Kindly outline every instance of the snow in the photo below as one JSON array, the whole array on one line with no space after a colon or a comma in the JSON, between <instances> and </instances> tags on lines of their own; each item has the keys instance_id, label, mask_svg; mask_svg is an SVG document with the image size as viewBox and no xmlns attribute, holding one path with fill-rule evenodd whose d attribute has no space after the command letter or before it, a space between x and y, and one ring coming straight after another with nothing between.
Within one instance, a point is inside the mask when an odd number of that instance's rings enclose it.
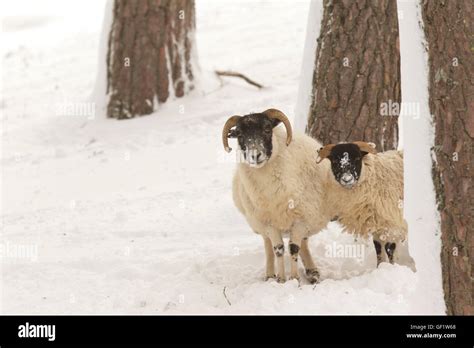
<instances>
[{"instance_id":1,"label":"snow","mask_svg":"<svg viewBox=\"0 0 474 348\"><path fill-rule=\"evenodd\" d=\"M410 253L415 260L419 281L419 285L416 291L419 298L417 306L421 312L430 311L437 314L445 314L445 307L443 296L440 253L441 248L439 214L436 205L435 192L431 174L432 163L431 149L434 144L433 125L428 103L428 60L423 29L420 25L422 21L420 4L414 1L398 0L400 38L402 106L400 116L402 128L404 155L404 215L409 227L409 247Z\"/></svg>"},{"instance_id":2,"label":"snow","mask_svg":"<svg viewBox=\"0 0 474 348\"><path fill-rule=\"evenodd\" d=\"M367 314L439 313L438 293L436 287L426 293L419 292L434 284L419 286L425 279L403 266L384 264L375 270L375 254L371 241L355 240L333 223L309 241L324 281L314 287L302 278L300 285L296 280L281 284L264 280L264 251L262 238L253 233L231 202L231 182L235 164L233 154L224 153L220 139L221 128L228 116L277 107L292 118L301 71L300 67L309 1L245 2L199 1L197 5L197 43L202 73L199 87L188 96L162 105L154 115L123 121L107 120L103 112L90 112L90 97L95 85L105 1L45 1L22 0L9 3L9 8L1 12L5 19L2 37L3 83L1 109L2 221L0 251L2 271L0 311L4 313L53 313L228 314L232 313ZM215 79L213 69L236 70L267 86L259 90L236 78ZM351 257L340 257L340 248L360 251ZM432 252L423 246L417 257ZM428 276L420 259L421 275Z\"/></svg>"},{"instance_id":3,"label":"snow","mask_svg":"<svg viewBox=\"0 0 474 348\"><path fill-rule=\"evenodd\" d=\"M108 103L107 84L107 56L109 37L113 21L113 8L114 0L106 0L105 4L103 19L101 27L101 32L99 42L97 66L97 75L95 85L90 99L92 103L95 103L96 112L104 114L106 113L106 108ZM99 11L100 7L96 10Z\"/></svg>"},{"instance_id":4,"label":"snow","mask_svg":"<svg viewBox=\"0 0 474 348\"><path fill-rule=\"evenodd\" d=\"M316 53L318 45L317 39L319 38L321 23L324 9L322 0L311 0L306 29L306 38L303 55L297 101L295 109L295 117L294 128L299 131L304 132L307 125L309 111L311 106L313 89L312 86L314 74L312 73L317 69L316 62Z\"/></svg>"}]
</instances>

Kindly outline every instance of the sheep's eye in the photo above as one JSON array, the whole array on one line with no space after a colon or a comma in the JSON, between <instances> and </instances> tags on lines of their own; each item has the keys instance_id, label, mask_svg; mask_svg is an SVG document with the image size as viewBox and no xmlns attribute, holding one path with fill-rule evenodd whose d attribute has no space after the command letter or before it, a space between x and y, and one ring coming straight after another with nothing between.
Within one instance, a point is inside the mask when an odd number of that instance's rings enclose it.
<instances>
[{"instance_id":1,"label":"sheep's eye","mask_svg":"<svg viewBox=\"0 0 474 348\"><path fill-rule=\"evenodd\" d=\"M272 129L271 127L265 127L264 130L265 133L271 133Z\"/></svg>"}]
</instances>

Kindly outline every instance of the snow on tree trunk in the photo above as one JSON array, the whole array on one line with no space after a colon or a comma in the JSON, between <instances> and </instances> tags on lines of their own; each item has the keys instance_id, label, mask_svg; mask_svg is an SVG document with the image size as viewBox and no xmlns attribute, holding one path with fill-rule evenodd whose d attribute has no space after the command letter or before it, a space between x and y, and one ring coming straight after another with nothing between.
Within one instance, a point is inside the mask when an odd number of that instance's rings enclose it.
<instances>
[{"instance_id":1,"label":"snow on tree trunk","mask_svg":"<svg viewBox=\"0 0 474 348\"><path fill-rule=\"evenodd\" d=\"M437 1L423 1L422 11L425 33L429 49L429 106L434 119L435 128L433 174L437 201L441 219L441 237L442 241L441 258L444 292L448 315L474 315L473 287L474 251L474 136L474 55L472 38L474 34L474 5L471 1L454 0L445 2Z\"/></svg>"},{"instance_id":2,"label":"snow on tree trunk","mask_svg":"<svg viewBox=\"0 0 474 348\"><path fill-rule=\"evenodd\" d=\"M398 0L400 37L401 75L401 83L402 103L400 117L402 125L404 156L404 216L408 224L409 231L408 236L411 256L415 259L417 270L418 281L414 294L417 299L415 312L426 314L442 314L445 309L441 279L440 254L439 218L436 208L434 186L431 177L431 149L433 142L431 117L428 104L428 73L427 56L424 44L424 35L420 26L421 16L420 9L416 1L406 1Z\"/></svg>"},{"instance_id":3,"label":"snow on tree trunk","mask_svg":"<svg viewBox=\"0 0 474 348\"><path fill-rule=\"evenodd\" d=\"M400 79L398 37L397 6L396 2L387 0L336 1L324 0L324 11L319 42L316 53L316 68L313 74L312 92L313 96L307 128L307 133L326 144L344 141L364 140L376 143L378 151L397 148L398 138L398 107L400 100Z\"/></svg>"},{"instance_id":4,"label":"snow on tree trunk","mask_svg":"<svg viewBox=\"0 0 474 348\"><path fill-rule=\"evenodd\" d=\"M99 46L98 54L97 75L93 92L92 91L91 101L95 103L96 113L100 114L104 113L108 104L109 97L107 94L107 58L109 35L112 26L113 16L114 0L107 0L105 5L103 22L102 25L102 29Z\"/></svg>"},{"instance_id":5,"label":"snow on tree trunk","mask_svg":"<svg viewBox=\"0 0 474 348\"><path fill-rule=\"evenodd\" d=\"M193 88L194 72L192 63L194 47L195 15L194 0L115 0L113 7L113 19L108 37L107 70L106 82L108 98L107 116L112 118L123 119L152 113L157 108L158 104L163 103L173 96L181 97Z\"/></svg>"},{"instance_id":6,"label":"snow on tree trunk","mask_svg":"<svg viewBox=\"0 0 474 348\"><path fill-rule=\"evenodd\" d=\"M312 0L310 4L308 19L306 29L306 37L299 85L297 101L295 109L294 125L294 129L304 132L306 128L312 99L312 93L313 71L315 71L316 55L318 44L317 40L320 34L321 22L323 14L323 0Z\"/></svg>"}]
</instances>

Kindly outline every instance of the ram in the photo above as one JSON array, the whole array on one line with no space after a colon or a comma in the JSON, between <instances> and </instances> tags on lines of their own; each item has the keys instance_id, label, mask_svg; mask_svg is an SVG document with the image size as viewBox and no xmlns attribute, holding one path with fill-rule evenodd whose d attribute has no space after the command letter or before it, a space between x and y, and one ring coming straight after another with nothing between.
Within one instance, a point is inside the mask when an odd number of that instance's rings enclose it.
<instances>
[{"instance_id":1,"label":"ram","mask_svg":"<svg viewBox=\"0 0 474 348\"><path fill-rule=\"evenodd\" d=\"M375 149L375 144L363 142L354 142L352 143L330 144L320 149L317 163L321 163L326 158L330 160L334 180L328 180L328 195L327 203L338 218L348 231L366 237L372 234L377 256L377 266L382 262L405 264L415 271L414 261L408 253L407 236L407 224L403 217L403 153L395 150L377 153Z\"/></svg>"},{"instance_id":2,"label":"ram","mask_svg":"<svg viewBox=\"0 0 474 348\"><path fill-rule=\"evenodd\" d=\"M309 282L316 283L319 279L319 272L312 259L308 246L308 237L324 228L330 220L327 213L321 208L325 186L318 178L328 177L329 166L314 166L320 144L313 139L303 134L293 134L289 120L280 110L270 109L260 113L256 113L243 116L231 116L223 126L222 139L225 150L231 152L227 138L236 138L238 143L238 164L233 180L233 199L237 208L245 217L252 230L263 237L266 256L266 279L275 277L275 256L277 261L276 279L280 282L285 282L284 249L283 236L288 233L290 238L289 249L291 256L291 278L298 279L298 258L300 254ZM281 127L276 127L282 122L286 129L286 135Z\"/></svg>"}]
</instances>

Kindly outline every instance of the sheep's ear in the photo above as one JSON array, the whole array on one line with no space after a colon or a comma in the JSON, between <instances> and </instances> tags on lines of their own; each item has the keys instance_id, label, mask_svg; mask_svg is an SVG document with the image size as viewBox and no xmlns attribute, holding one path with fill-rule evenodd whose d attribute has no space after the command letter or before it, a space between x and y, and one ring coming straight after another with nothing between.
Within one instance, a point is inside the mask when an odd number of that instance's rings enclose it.
<instances>
[{"instance_id":1,"label":"sheep's ear","mask_svg":"<svg viewBox=\"0 0 474 348\"><path fill-rule=\"evenodd\" d=\"M330 159L331 153L332 150L335 145L336 144L328 144L318 150L318 157L316 161L319 164L322 160L326 158Z\"/></svg>"},{"instance_id":2,"label":"sheep's ear","mask_svg":"<svg viewBox=\"0 0 474 348\"><path fill-rule=\"evenodd\" d=\"M369 153L374 154L378 153L377 152L375 148L376 147L375 143L370 142L356 141L357 142L353 142L353 144L357 145L364 156L368 154Z\"/></svg>"},{"instance_id":3,"label":"sheep's ear","mask_svg":"<svg viewBox=\"0 0 474 348\"><path fill-rule=\"evenodd\" d=\"M236 129L234 128L235 129L231 129L228 134L228 138L236 138L237 136Z\"/></svg>"}]
</instances>

